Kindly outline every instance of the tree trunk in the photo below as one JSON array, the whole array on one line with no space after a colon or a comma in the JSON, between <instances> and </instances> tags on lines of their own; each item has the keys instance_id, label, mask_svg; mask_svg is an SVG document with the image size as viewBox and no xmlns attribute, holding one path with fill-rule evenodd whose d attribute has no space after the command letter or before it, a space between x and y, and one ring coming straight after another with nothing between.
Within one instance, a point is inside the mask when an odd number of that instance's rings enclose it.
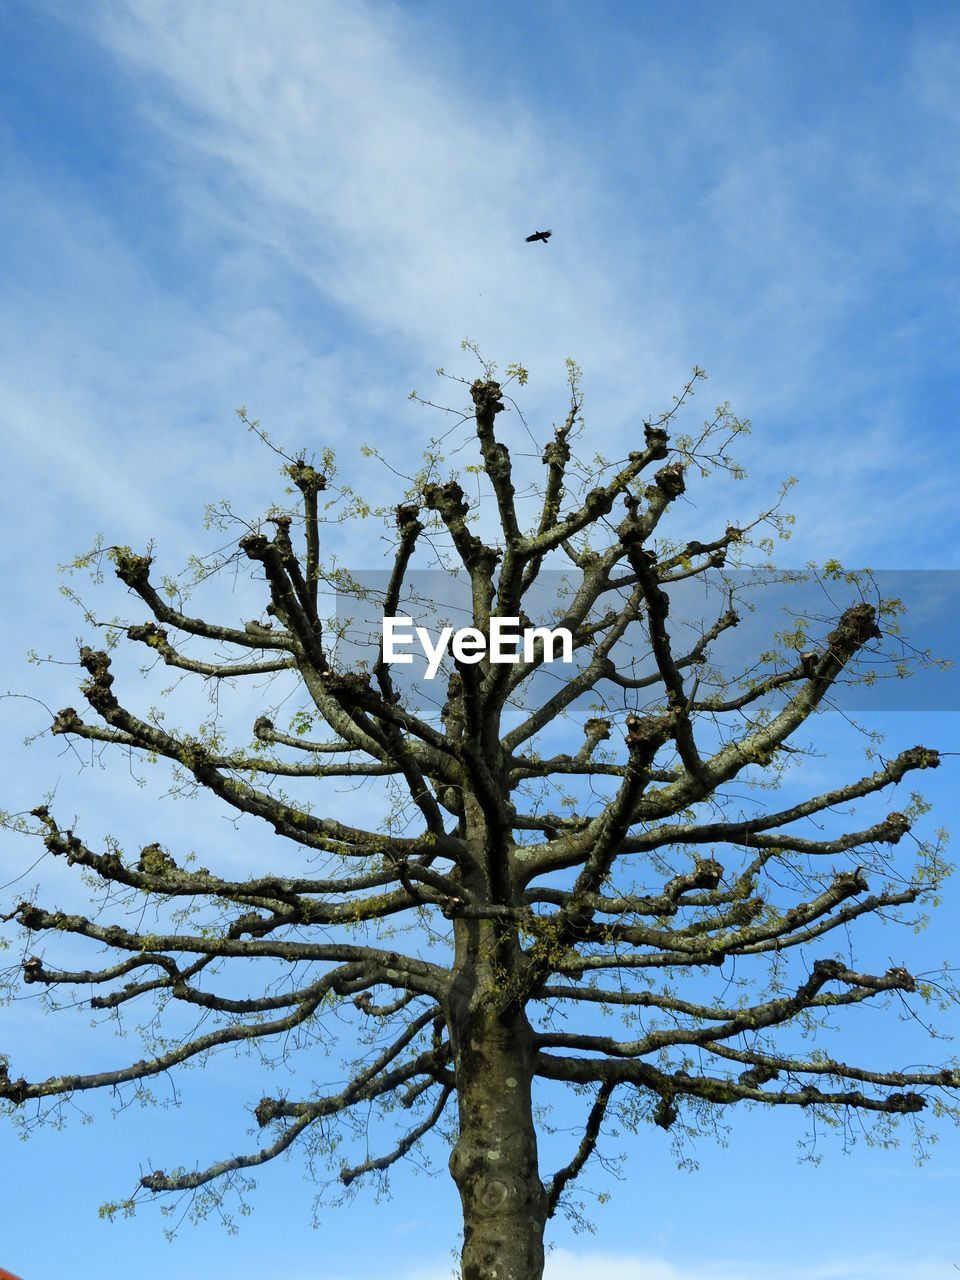
<instances>
[{"instance_id":1,"label":"tree trunk","mask_svg":"<svg viewBox=\"0 0 960 1280\"><path fill-rule=\"evenodd\" d=\"M544 1260L543 1238L547 1211L546 1193L539 1177L536 1134L532 1114L532 1052L530 1028L523 1013L513 1013L509 1018L476 1016L458 1037L456 1070L459 1100L459 1135L450 1159L450 1169L461 1196L465 1226L460 1280L542 1280Z\"/></svg>"}]
</instances>

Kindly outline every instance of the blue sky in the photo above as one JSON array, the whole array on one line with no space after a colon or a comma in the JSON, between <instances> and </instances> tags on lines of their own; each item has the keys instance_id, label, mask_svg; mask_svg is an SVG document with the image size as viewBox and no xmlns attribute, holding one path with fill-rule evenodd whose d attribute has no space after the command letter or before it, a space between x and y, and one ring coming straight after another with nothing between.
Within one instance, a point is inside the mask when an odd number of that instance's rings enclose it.
<instances>
[{"instance_id":1,"label":"blue sky","mask_svg":"<svg viewBox=\"0 0 960 1280\"><path fill-rule=\"evenodd\" d=\"M501 364L519 359L532 371L524 410L541 435L564 410L564 357L583 365L589 440L603 450L668 403L694 362L709 370L704 408L726 398L755 428L740 450L750 481L691 498L690 521L736 518L795 474L793 563L830 556L880 569L958 569L958 250L960 246L960 17L952 4L403 4L270 0L118 0L84 5L10 0L0 8L0 164L0 429L3 441L3 683L57 708L74 700L75 666L26 666L28 648L71 661L82 621L58 592L55 568L104 531L109 541L142 547L151 536L171 567L197 547L203 503L227 495L252 514L277 495L275 470L232 412L242 403L287 445L337 446L345 472L379 498L391 489L355 456L361 439L404 457L436 428L406 393L433 394L435 366L464 369L459 340L469 336ZM238 1280L439 1279L449 1274L458 1208L449 1180L399 1176L392 1201L361 1199L310 1224L312 1194L296 1161L268 1167L237 1238L210 1221L165 1243L156 1211L110 1225L97 1221L97 1204L130 1189L141 1163L221 1154L243 1103L260 1095L250 1062L206 1068L182 1109L126 1113L19 1141L0 1131L0 1263L29 1280L55 1280L68 1249L74 1280L115 1280L147 1258L173 1280L226 1270ZM893 1280L952 1275L960 1142L947 1131L929 1164L916 1169L908 1152L829 1149L818 1167L797 1164L799 1128L786 1117L735 1116L728 1148L700 1142L698 1174L676 1170L664 1145L635 1142L621 1183L592 1181L614 1199L595 1213L597 1237L575 1237L559 1222L547 1277L640 1280ZM59 742L18 745L47 722L43 708L27 700L1 703L5 808L28 809L49 789L92 830L138 830L163 787L137 788L124 769L79 772ZM0 1011L0 1049L49 1071L126 1052L90 1038L84 1018L48 1018L23 1001ZM900 713L876 719L895 750L918 741L957 750L957 713ZM40 851L4 838L0 882L41 875L65 901L72 889L56 868L29 869ZM955 886L936 924L916 945L929 957L955 954L960 905ZM164 819L166 832L196 826L232 857L222 821L180 808ZM949 761L925 788L946 825L958 825ZM376 568L376 549L347 543L341 553L358 568ZM822 732L841 758L851 744L827 717ZM536 227L554 229L548 247L523 243Z\"/></svg>"}]
</instances>

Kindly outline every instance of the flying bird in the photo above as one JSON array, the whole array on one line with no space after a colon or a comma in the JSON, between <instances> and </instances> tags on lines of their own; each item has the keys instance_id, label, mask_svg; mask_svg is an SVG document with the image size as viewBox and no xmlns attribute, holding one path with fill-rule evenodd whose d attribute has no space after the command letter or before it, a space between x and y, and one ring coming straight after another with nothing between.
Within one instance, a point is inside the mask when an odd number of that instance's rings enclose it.
<instances>
[{"instance_id":1,"label":"flying bird","mask_svg":"<svg viewBox=\"0 0 960 1280\"><path fill-rule=\"evenodd\" d=\"M546 243L549 238L552 234L552 230L545 230L541 231L538 231L526 237L526 242L532 242L539 241Z\"/></svg>"}]
</instances>

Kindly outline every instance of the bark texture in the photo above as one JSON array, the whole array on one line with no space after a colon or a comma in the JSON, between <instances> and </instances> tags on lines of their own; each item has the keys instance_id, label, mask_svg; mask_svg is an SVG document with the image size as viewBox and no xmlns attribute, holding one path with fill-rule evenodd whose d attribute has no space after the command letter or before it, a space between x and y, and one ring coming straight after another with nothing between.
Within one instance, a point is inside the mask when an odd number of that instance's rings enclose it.
<instances>
[{"instance_id":1,"label":"bark texture","mask_svg":"<svg viewBox=\"0 0 960 1280\"><path fill-rule=\"evenodd\" d=\"M487 1017L468 1018L458 1037L456 1077L458 1100L459 1133L450 1158L450 1170L460 1193L463 1211L464 1233L461 1280L539 1280L543 1270L547 1195L540 1178L532 1103L534 1071L533 1036L525 1017L520 1013L511 1018Z\"/></svg>"}]
</instances>

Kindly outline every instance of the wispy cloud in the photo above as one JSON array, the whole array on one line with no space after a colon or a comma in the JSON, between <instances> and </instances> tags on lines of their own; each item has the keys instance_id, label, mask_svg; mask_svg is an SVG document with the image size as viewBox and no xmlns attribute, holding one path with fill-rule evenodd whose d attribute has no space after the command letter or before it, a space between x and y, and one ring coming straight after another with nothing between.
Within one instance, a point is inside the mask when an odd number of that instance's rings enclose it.
<instances>
[{"instance_id":1,"label":"wispy cloud","mask_svg":"<svg viewBox=\"0 0 960 1280\"><path fill-rule=\"evenodd\" d=\"M583 173L571 191L571 161L585 162L549 139L530 111L512 100L509 109L473 97L443 74L443 47L424 22L394 7L322 3L309 8L283 1L271 6L269 23L258 4L241 3L227 11L182 3L160 7L133 1L106 14L99 34L124 62L145 77L141 106L177 145L177 180L195 212L286 262L350 315L417 352L447 349L453 336L480 324L501 330L496 336L555 351L584 330L583 314L601 319L596 348L613 335L615 292L604 256L579 257L569 235L539 253L521 240L529 224L558 212L567 224L581 220L595 174Z\"/></svg>"},{"instance_id":2,"label":"wispy cloud","mask_svg":"<svg viewBox=\"0 0 960 1280\"><path fill-rule=\"evenodd\" d=\"M690 25L655 11L542 4L461 23L456 6L240 0L224 6L187 0L123 0L95 7L48 0L30 8L82 60L96 41L116 110L138 145L122 155L106 144L112 121L97 122L107 174L75 158L68 174L2 132L11 153L0 217L5 254L0 419L4 440L5 681L59 706L75 700L76 668L22 669L28 644L71 658L80 622L60 609L50 571L97 531L140 547L156 536L164 571L194 550L201 503L228 494L252 517L278 494L275 460L250 445L231 412L243 400L284 445L338 445L346 465L364 438L407 465L437 424L401 401L470 335L496 360L522 359L534 372L524 405L538 437L564 409L563 356L576 356L586 372L588 444L620 455L697 360L713 374L695 416L727 396L758 428L740 452L759 479L738 498L722 486L690 493L697 536L753 508L785 473L799 472L797 559L832 554L913 565L956 557L956 467L947 443L956 419L956 53L936 22L918 19L916 41L883 27L896 6L880 6L870 23L823 3L797 19L787 7L746 6L742 21L693 3ZM8 754L3 802L32 805L60 775L62 809L92 841L105 828L132 842L157 837L239 868L263 856L264 842L197 807L158 805L159 782L140 792L125 772L76 774L77 762L47 743L31 756ZM881 1222L899 1253L806 1265L769 1260L668 1263L664 1236L640 1235L658 1254L554 1251L547 1280L867 1280L926 1280L953 1274L949 1260L908 1256L908 1230ZM2 704L8 745L46 721L34 704ZM370 568L381 549L369 540L340 543L341 562ZM372 501L397 501L394 479L367 469L360 484ZM312 1238L297 1247L300 1276L332 1280L323 1270ZM32 852L6 844L2 881L30 868ZM455 1207L430 1203L432 1231L455 1233ZM115 1126L110 1163L136 1167ZM225 588L217 603L243 618L247 600ZM549 247L523 243L536 226L556 229ZM23 1020L24 1054L43 1034L32 1016ZM406 1280L449 1280L446 1260ZM90 1249L77 1274L110 1275ZM112 1246L119 1276L131 1250L115 1232ZM725 1205L731 1177L718 1173L708 1184ZM137 1239L153 1243L158 1222L145 1213ZM403 1259L434 1248L411 1234ZM74 104L66 95L50 128L61 128ZM57 868L47 882L53 900L67 890ZM226 1256L217 1236L204 1275ZM815 1203L828 1214L832 1194L819 1189ZM262 1187L288 1185L274 1169Z\"/></svg>"},{"instance_id":3,"label":"wispy cloud","mask_svg":"<svg viewBox=\"0 0 960 1280\"><path fill-rule=\"evenodd\" d=\"M592 429L602 445L637 429L641 416L665 401L695 358L718 372L717 391L757 417L762 431L748 453L763 484L798 470L808 483L794 504L805 517L798 545L816 554L855 553L882 534L869 494L896 477L917 534L949 515L950 486L932 462L922 424L913 424L910 452L901 450L903 392L921 357L922 343L896 342L903 316L884 318L884 284L912 270L910 242L893 234L917 202L886 180L893 156L844 110L788 128L790 97L768 44L719 42L709 73L694 60L682 95L639 44L633 94L615 123L643 144L621 157L587 129L560 130L515 88L497 97L465 72L464 56L426 18L396 6L274 3L269 14L251 0L229 7L128 0L96 15L97 34L138 86L138 109L165 144L161 165L181 220L185 252L193 252L215 309L262 288L268 275L296 280L321 302L314 343L343 347L345 337L365 361L345 369L378 400L385 381L421 375L469 333L496 357L521 357L538 375L530 398L537 417L561 412L560 357L574 353L587 369ZM921 109L896 80L890 92L903 98L907 135L923 126ZM521 241L527 229L556 221L562 228L546 249ZM269 351L280 354L290 325L278 323ZM340 404L348 403L348 376L329 387ZM857 32L840 24L836 36L855 50ZM771 107L768 117L755 109L758 93Z\"/></svg>"}]
</instances>

